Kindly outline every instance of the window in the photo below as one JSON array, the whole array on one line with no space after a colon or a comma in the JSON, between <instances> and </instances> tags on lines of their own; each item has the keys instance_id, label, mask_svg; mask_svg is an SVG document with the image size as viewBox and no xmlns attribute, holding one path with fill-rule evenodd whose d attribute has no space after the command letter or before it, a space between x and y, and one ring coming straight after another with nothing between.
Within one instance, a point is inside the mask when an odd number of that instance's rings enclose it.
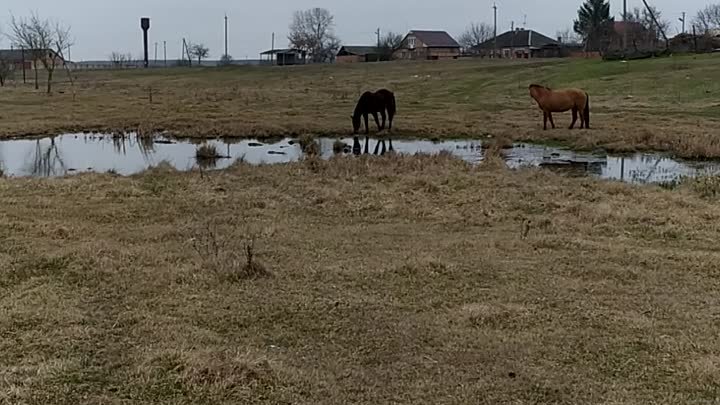
<instances>
[{"instance_id":1,"label":"window","mask_svg":"<svg viewBox=\"0 0 720 405\"><path fill-rule=\"evenodd\" d=\"M415 49L416 45L416 38L414 37L409 37L408 40L408 48L411 49Z\"/></svg>"}]
</instances>

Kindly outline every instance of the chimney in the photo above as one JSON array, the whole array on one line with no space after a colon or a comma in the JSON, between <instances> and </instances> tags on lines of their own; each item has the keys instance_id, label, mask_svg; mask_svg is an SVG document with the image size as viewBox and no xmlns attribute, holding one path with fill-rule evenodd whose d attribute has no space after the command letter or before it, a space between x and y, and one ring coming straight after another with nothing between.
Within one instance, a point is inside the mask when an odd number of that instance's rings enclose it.
<instances>
[{"instance_id":1,"label":"chimney","mask_svg":"<svg viewBox=\"0 0 720 405\"><path fill-rule=\"evenodd\" d=\"M562 37L560 36L557 37L557 42L561 44L563 43Z\"/></svg>"}]
</instances>

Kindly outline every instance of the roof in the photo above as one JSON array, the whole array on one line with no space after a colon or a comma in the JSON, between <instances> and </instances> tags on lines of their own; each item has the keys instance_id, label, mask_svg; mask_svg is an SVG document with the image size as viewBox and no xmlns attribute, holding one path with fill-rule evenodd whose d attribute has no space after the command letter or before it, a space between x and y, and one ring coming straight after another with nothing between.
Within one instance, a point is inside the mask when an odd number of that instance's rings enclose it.
<instances>
[{"instance_id":1,"label":"roof","mask_svg":"<svg viewBox=\"0 0 720 405\"><path fill-rule=\"evenodd\" d=\"M413 35L423 43L426 47L445 48L459 48L461 47L457 41L445 31L412 30L407 36Z\"/></svg>"},{"instance_id":2,"label":"roof","mask_svg":"<svg viewBox=\"0 0 720 405\"><path fill-rule=\"evenodd\" d=\"M497 37L497 45L498 49L517 47L521 47L540 48L547 45L559 43L557 41L533 30L518 29L514 31L508 31L502 34ZM482 49L493 49L495 46L495 39L492 38L474 48Z\"/></svg>"},{"instance_id":3,"label":"roof","mask_svg":"<svg viewBox=\"0 0 720 405\"><path fill-rule=\"evenodd\" d=\"M19 49L0 49L0 58L11 61L17 62L23 60L23 50ZM32 59L30 55L31 55L37 51L40 51L44 53L56 54L56 52L50 49L42 51L43 50L25 50L24 53L26 61Z\"/></svg>"},{"instance_id":4,"label":"roof","mask_svg":"<svg viewBox=\"0 0 720 405\"><path fill-rule=\"evenodd\" d=\"M613 28L616 33L621 35L626 32L630 33L637 32L646 31L645 27L641 23L637 22L627 21L615 21L613 24Z\"/></svg>"},{"instance_id":5,"label":"roof","mask_svg":"<svg viewBox=\"0 0 720 405\"><path fill-rule=\"evenodd\" d=\"M370 54L379 54L379 48L375 46L342 46L338 52L338 56L349 55L355 55L362 56Z\"/></svg>"},{"instance_id":6,"label":"roof","mask_svg":"<svg viewBox=\"0 0 720 405\"><path fill-rule=\"evenodd\" d=\"M276 49L272 50L269 50L261 53L261 55L267 55L286 54L299 54L303 53L303 51L298 49Z\"/></svg>"}]
</instances>

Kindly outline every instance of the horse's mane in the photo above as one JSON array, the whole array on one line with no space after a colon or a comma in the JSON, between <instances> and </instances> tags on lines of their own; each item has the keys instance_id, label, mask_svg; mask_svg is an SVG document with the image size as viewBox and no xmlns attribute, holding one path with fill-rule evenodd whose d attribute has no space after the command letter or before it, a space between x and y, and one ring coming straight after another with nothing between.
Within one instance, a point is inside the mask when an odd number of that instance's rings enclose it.
<instances>
[{"instance_id":1,"label":"horse's mane","mask_svg":"<svg viewBox=\"0 0 720 405\"><path fill-rule=\"evenodd\" d=\"M549 88L549 87L537 84L532 84L528 87L533 88L537 88L544 89L549 91L553 90Z\"/></svg>"}]
</instances>

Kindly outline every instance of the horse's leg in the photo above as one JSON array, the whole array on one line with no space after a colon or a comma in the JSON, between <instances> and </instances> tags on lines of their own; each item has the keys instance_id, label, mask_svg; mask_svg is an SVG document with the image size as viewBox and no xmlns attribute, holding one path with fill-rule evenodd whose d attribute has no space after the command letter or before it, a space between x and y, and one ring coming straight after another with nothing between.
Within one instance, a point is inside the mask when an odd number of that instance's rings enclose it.
<instances>
[{"instance_id":1,"label":"horse's leg","mask_svg":"<svg viewBox=\"0 0 720 405\"><path fill-rule=\"evenodd\" d=\"M552 118L552 114L550 111L548 114L549 119L553 129L557 128L556 127L554 123L553 116Z\"/></svg>"},{"instance_id":2,"label":"horse's leg","mask_svg":"<svg viewBox=\"0 0 720 405\"><path fill-rule=\"evenodd\" d=\"M544 112L544 128L542 129L547 130L548 113L546 112Z\"/></svg>"},{"instance_id":3,"label":"horse's leg","mask_svg":"<svg viewBox=\"0 0 720 405\"><path fill-rule=\"evenodd\" d=\"M386 125L386 119L387 119L385 110L383 109L380 113L382 120L382 126L381 130L384 130Z\"/></svg>"},{"instance_id":4,"label":"horse's leg","mask_svg":"<svg viewBox=\"0 0 720 405\"><path fill-rule=\"evenodd\" d=\"M381 155L385 155L387 151L386 147L386 143L384 139L382 141L382 146Z\"/></svg>"},{"instance_id":5,"label":"horse's leg","mask_svg":"<svg viewBox=\"0 0 720 405\"><path fill-rule=\"evenodd\" d=\"M394 148L392 143L392 139L390 138L388 138L389 142L389 150L390 152L394 152Z\"/></svg>"},{"instance_id":6,"label":"horse's leg","mask_svg":"<svg viewBox=\"0 0 720 405\"><path fill-rule=\"evenodd\" d=\"M392 132L392 126L394 117L394 113L390 111L388 113L389 122L388 120L389 127L388 125L388 131L391 132Z\"/></svg>"},{"instance_id":7,"label":"horse's leg","mask_svg":"<svg viewBox=\"0 0 720 405\"><path fill-rule=\"evenodd\" d=\"M369 138L370 137L366 136L365 143L364 153L367 154L369 154Z\"/></svg>"},{"instance_id":8,"label":"horse's leg","mask_svg":"<svg viewBox=\"0 0 720 405\"><path fill-rule=\"evenodd\" d=\"M368 134L368 136L370 132L369 127L369 116L366 112L364 115L365 126L366 128L366 134Z\"/></svg>"},{"instance_id":9,"label":"horse's leg","mask_svg":"<svg viewBox=\"0 0 720 405\"><path fill-rule=\"evenodd\" d=\"M578 112L577 108L573 108L572 111L572 121L570 126L569 129L573 129L577 121L578 117ZM581 124L582 126L582 123Z\"/></svg>"},{"instance_id":10,"label":"horse's leg","mask_svg":"<svg viewBox=\"0 0 720 405\"><path fill-rule=\"evenodd\" d=\"M373 114L373 116L375 121L378 128L378 132L382 131L383 127L381 127L378 115L375 111Z\"/></svg>"},{"instance_id":11,"label":"horse's leg","mask_svg":"<svg viewBox=\"0 0 720 405\"><path fill-rule=\"evenodd\" d=\"M380 144L381 142L382 141L378 140L374 151L374 155L379 155L380 148Z\"/></svg>"}]
</instances>

